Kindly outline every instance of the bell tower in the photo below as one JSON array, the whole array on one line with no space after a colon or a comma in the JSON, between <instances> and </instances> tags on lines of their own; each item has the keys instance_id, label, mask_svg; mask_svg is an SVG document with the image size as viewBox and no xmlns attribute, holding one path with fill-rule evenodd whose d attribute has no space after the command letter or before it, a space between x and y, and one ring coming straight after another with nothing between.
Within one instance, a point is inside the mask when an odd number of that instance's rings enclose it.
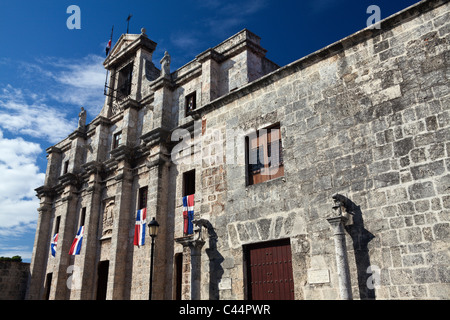
<instances>
[{"instance_id":1,"label":"bell tower","mask_svg":"<svg viewBox=\"0 0 450 320\"><path fill-rule=\"evenodd\" d=\"M147 95L148 84L160 76L160 71L156 68L152 62L153 53L156 48L157 44L149 39L143 27L140 34L123 34L113 48L103 64L109 73L109 84L106 85L105 92L106 97L104 106L100 115L106 118L110 118L131 106L137 106L140 100Z\"/></svg>"}]
</instances>

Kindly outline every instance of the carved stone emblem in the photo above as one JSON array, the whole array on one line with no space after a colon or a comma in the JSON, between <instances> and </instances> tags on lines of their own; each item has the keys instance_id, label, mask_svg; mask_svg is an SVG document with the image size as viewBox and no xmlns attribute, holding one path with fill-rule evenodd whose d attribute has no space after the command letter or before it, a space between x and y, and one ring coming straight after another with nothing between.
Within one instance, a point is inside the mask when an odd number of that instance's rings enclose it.
<instances>
[{"instance_id":1,"label":"carved stone emblem","mask_svg":"<svg viewBox=\"0 0 450 320\"><path fill-rule=\"evenodd\" d=\"M112 231L114 219L114 204L115 206L114 200L109 200L106 204L104 208L103 219L102 237L108 236L112 235Z\"/></svg>"},{"instance_id":2,"label":"carved stone emblem","mask_svg":"<svg viewBox=\"0 0 450 320\"><path fill-rule=\"evenodd\" d=\"M114 101L112 104L112 108L111 110L113 115L115 115L121 112L123 108L122 107L117 101Z\"/></svg>"}]
</instances>

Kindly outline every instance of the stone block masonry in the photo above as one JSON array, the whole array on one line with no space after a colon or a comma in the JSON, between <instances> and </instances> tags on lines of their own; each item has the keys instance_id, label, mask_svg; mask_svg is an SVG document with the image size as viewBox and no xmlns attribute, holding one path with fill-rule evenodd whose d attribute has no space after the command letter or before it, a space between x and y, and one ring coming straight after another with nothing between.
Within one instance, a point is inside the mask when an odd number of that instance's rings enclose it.
<instances>
[{"instance_id":1,"label":"stone block masonry","mask_svg":"<svg viewBox=\"0 0 450 320\"><path fill-rule=\"evenodd\" d=\"M30 264L26 263L10 261L0 261L0 300L24 300L26 292L28 280L29 280Z\"/></svg>"}]
</instances>

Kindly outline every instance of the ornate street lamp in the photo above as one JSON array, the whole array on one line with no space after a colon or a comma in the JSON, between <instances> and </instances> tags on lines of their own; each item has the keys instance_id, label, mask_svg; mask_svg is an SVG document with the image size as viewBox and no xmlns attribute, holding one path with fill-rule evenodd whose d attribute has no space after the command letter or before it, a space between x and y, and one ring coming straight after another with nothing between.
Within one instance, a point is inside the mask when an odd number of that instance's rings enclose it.
<instances>
[{"instance_id":1,"label":"ornate street lamp","mask_svg":"<svg viewBox=\"0 0 450 320\"><path fill-rule=\"evenodd\" d=\"M151 245L151 256L150 275L150 285L149 300L153 299L152 298L152 294L153 274L153 266L154 246L154 240L156 237L158 233L159 224L158 223L155 219L154 217L148 225L149 229L149 236L150 234L152 240Z\"/></svg>"}]
</instances>

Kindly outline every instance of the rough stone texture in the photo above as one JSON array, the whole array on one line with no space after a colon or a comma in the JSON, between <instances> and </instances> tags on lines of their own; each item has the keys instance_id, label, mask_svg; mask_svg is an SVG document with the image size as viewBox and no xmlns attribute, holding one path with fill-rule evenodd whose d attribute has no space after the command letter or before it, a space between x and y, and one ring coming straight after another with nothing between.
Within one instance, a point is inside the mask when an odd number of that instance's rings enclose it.
<instances>
[{"instance_id":1,"label":"rough stone texture","mask_svg":"<svg viewBox=\"0 0 450 320\"><path fill-rule=\"evenodd\" d=\"M21 300L25 299L26 290L28 281L29 281L30 265L29 263L25 263L9 261L0 261L0 300Z\"/></svg>"},{"instance_id":2,"label":"rough stone texture","mask_svg":"<svg viewBox=\"0 0 450 320\"><path fill-rule=\"evenodd\" d=\"M110 260L107 299L147 299L149 286L150 236L143 247L132 246L138 189L148 185L147 217L156 217L161 226L155 248L154 298L159 299L175 298L174 255L183 253L182 299L190 299L190 250L173 240L183 236L182 213L183 173L196 169L195 218L209 222L201 255L201 299L245 299L247 290L243 250L247 244L290 238L296 299L340 299L333 234L327 219L333 215L331 195L339 193L348 197L350 222L346 226L346 242L353 299L449 299L450 186L449 5L447 1L431 0L422 2L381 22L381 29L365 29L280 69L266 58L258 37L247 30L240 32L169 75L158 77L157 72L145 72L156 45L144 35L124 35L112 51L115 55L104 62L106 67L115 71L133 60L136 71L130 96L120 102L113 96L107 98L101 114L88 125L85 132L78 131L48 150L49 156L45 185L37 189L41 205L31 271L30 299L43 298L46 273L54 272L50 295L52 299L92 299L96 297L98 261ZM254 185L247 185L244 145L246 135L276 123L280 124L285 176ZM66 253L78 226L82 207L87 207L85 243L80 256L67 258ZM183 163L171 161L169 153L179 145L174 132L182 132L194 139L193 147L183 157L192 161ZM54 259L47 252L57 216L62 216L60 229L62 251ZM83 285L78 289L66 290L67 268L71 263L79 267ZM329 283L308 283L309 270L329 270ZM114 226L108 237L103 235L105 208L111 202ZM197 110L186 116L185 96L196 91ZM123 145L111 151L113 135L121 130ZM63 165L68 159L70 172L62 175ZM112 86L119 80L114 71L111 76Z\"/></svg>"}]
</instances>

